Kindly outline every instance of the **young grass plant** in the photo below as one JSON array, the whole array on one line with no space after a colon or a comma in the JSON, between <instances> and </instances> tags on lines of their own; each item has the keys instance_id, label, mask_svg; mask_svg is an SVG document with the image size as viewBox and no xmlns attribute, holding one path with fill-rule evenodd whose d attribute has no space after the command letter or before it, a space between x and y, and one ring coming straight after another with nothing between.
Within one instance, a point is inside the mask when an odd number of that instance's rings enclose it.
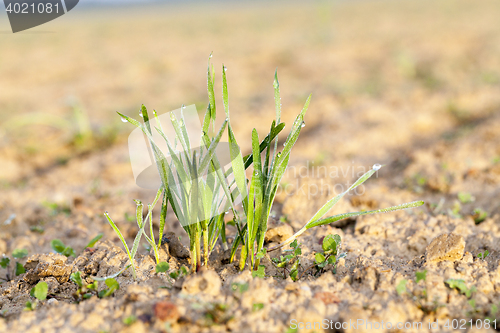
<instances>
[{"instance_id":1,"label":"young grass plant","mask_svg":"<svg viewBox=\"0 0 500 333\"><path fill-rule=\"evenodd\" d=\"M215 124L215 104L209 87L209 97L210 103L206 112L199 147L195 148L188 135L182 107L181 112L181 118L177 119L174 113L170 113L170 119L174 130L176 142L172 144L164 132L156 111L153 111L157 126L155 129L164 140L168 148L168 160L153 137L147 109L143 106L142 111L143 124L134 119L119 113L121 117L142 130L149 140L157 166L162 184L158 193L164 192L160 225L160 235L158 244L154 243L152 224L150 216L151 237L144 235L155 251L155 257L160 245L168 203L189 237L192 271L197 271L201 266L201 245L203 241L204 257L204 262L207 267L210 253L213 249L220 234L225 245L225 233L224 213L228 208L223 207L225 202L231 203L229 188L225 182L226 178L215 155L215 151L228 124L228 118L226 118L216 135L210 139L208 135L210 123ZM213 88L213 78L209 64L208 75L208 86ZM180 153L175 149L178 143L181 147Z\"/></svg>"},{"instance_id":2,"label":"young grass plant","mask_svg":"<svg viewBox=\"0 0 500 333\"><path fill-rule=\"evenodd\" d=\"M142 236L145 235L146 239L152 246L154 248L155 258L158 264L160 262L158 250L161 244L161 234L157 245L154 241L154 237L152 223L152 211L160 196L163 190L162 186L158 191L152 205L148 205L148 213L144 222L143 215L143 205L141 201L135 200L137 206L136 211L136 217L139 230L135 238L131 249L130 250L121 232L107 212L104 214L114 231L122 242L128 256L134 280L137 278L135 267L134 259L138 249ZM146 222L149 219L150 223L150 238L145 233ZM160 218L160 230L162 233L165 220ZM162 217L164 217L163 210L162 211Z\"/></svg>"},{"instance_id":3,"label":"young grass plant","mask_svg":"<svg viewBox=\"0 0 500 333\"><path fill-rule=\"evenodd\" d=\"M145 134L149 141L161 181L161 185L153 204L148 206L149 211L146 220L150 225L150 237L144 231L146 223L142 220L142 203L137 202L137 223L140 228L130 252L122 235L107 213L106 217L123 243L129 257L134 277L136 276L133 260L140 240L143 234L155 252L155 256L159 265L158 253L164 227L167 204L171 206L174 213L188 235L190 241L191 271L196 271L201 267L202 243L205 266L219 236L225 249L226 248L224 212L232 210L237 231L231 251L232 262L241 243L240 270L244 269L247 263L256 276L264 276L264 271L259 261L266 255L263 246L269 218L278 188L289 162L291 151L305 125L304 119L312 96L308 97L301 112L297 116L282 147L278 147L279 134L285 126L281 121L281 100L277 71L274 77L275 120L271 124L269 134L261 141L255 128L252 132L252 153L243 157L236 141L230 120L226 68L222 65L222 97L226 117L220 129L210 138L210 123L215 131L216 110L214 86L214 71L209 59L207 74L207 83L209 102L204 118L199 147L195 148L188 135L182 107L180 119L172 112L170 118L175 134L175 142L170 142L160 123L157 113L153 112L157 126L153 129L158 132L168 148L168 154L161 151L159 142L155 142L147 110L142 105L141 113L143 123L119 113L123 120L129 122L140 129ZM269 250L276 250L291 243L299 236L307 230L317 226L328 224L351 217L393 211L421 206L423 202L419 201L377 210L339 214L325 218L326 213L346 194L362 184L382 167L376 164L344 192L331 199L294 235L283 243ZM231 167L226 171L222 168L215 151L226 128L228 133L229 153L231 160ZM158 243L154 240L151 210L163 192ZM253 165L252 179L247 180L245 170ZM237 197L242 199L242 212L237 209ZM180 152L176 149L181 146Z\"/></svg>"},{"instance_id":4,"label":"young grass plant","mask_svg":"<svg viewBox=\"0 0 500 333\"><path fill-rule=\"evenodd\" d=\"M267 224L277 190L288 164L291 151L299 136L301 130L305 125L304 118L310 102L311 96L308 97L301 112L297 116L285 141L282 150L278 152L278 133L283 129L284 125L281 121L281 101L279 83L277 73L275 71L274 86L274 91L276 119L272 122L270 132L266 138L260 143L256 128L252 133L252 155L245 159L232 157L232 168L240 193L244 194L243 208L246 219L245 232L243 237L239 236L234 243L236 247L240 240L244 243L240 258L240 269L243 270L249 255L249 264L252 270L259 269L260 258L256 257L263 249L265 234L267 230ZM367 172L345 191L328 201L297 233L281 244L266 251L273 251L291 243L305 231L314 227L329 224L347 218L363 215L388 212L421 206L423 201L414 202L377 210L359 212L345 213L324 218L327 212L344 196L349 192L362 184L382 167L376 163L372 169ZM248 188L244 171L248 163L253 163L254 170ZM228 126L229 141L236 143L230 125ZM224 72L223 91L225 99L227 99L227 86ZM264 159L260 158L263 152Z\"/></svg>"}]
</instances>

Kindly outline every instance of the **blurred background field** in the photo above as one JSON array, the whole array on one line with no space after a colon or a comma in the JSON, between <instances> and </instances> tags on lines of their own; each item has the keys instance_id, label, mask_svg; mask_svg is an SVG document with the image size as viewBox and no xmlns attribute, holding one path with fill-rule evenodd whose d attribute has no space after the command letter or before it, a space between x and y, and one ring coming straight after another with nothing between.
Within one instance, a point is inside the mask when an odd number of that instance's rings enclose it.
<instances>
[{"instance_id":1,"label":"blurred background field","mask_svg":"<svg viewBox=\"0 0 500 333\"><path fill-rule=\"evenodd\" d=\"M83 6L59 19L34 29L16 34L5 33L9 29L5 13L1 15L0 64L0 156L3 166L0 178L3 182L11 182L28 177L37 169L72 157L78 144L77 134L91 130L99 149L115 140L122 142L129 127L120 123L115 111L135 115L142 103L161 112L173 110L184 104L195 104L202 112L206 106L206 67L208 56L213 50L218 80L222 63L227 66L233 121L242 128L237 132L242 142L248 139L252 126L264 131L273 115L272 80L275 67L279 69L286 121L290 121L310 92L314 95L308 120L321 128L301 143L314 155L326 139L337 146L333 154L355 156L362 155L358 148L370 146L361 153L383 158L385 149L398 150L407 145L429 142L457 128L489 117L500 106L500 26L498 22L500 6L496 1L471 2L467 1L332 1L315 1L307 3L292 2L254 3L233 2L112 6ZM76 104L85 115L76 121L71 105Z\"/></svg>"}]
</instances>

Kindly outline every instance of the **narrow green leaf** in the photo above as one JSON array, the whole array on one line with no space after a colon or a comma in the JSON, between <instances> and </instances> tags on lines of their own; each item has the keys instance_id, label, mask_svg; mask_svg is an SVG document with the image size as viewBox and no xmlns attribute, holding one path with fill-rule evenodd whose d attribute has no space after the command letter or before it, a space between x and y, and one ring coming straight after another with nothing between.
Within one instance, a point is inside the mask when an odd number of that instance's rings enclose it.
<instances>
[{"instance_id":1,"label":"narrow green leaf","mask_svg":"<svg viewBox=\"0 0 500 333\"><path fill-rule=\"evenodd\" d=\"M281 101L279 84L277 72L277 68L276 67L274 80L273 84L274 90L274 96L276 112L276 123L278 124L280 123L281 111Z\"/></svg>"},{"instance_id":2,"label":"narrow green leaf","mask_svg":"<svg viewBox=\"0 0 500 333\"><path fill-rule=\"evenodd\" d=\"M363 175L345 191L339 194L330 200L322 206L310 220L307 224L312 223L322 218L336 203L350 191L354 189L358 186L362 184L374 174L377 170L371 169Z\"/></svg>"},{"instance_id":3,"label":"narrow green leaf","mask_svg":"<svg viewBox=\"0 0 500 333\"><path fill-rule=\"evenodd\" d=\"M90 248L94 247L97 242L103 237L103 234L101 233L99 234L92 239L85 247L86 248Z\"/></svg>"},{"instance_id":4,"label":"narrow green leaf","mask_svg":"<svg viewBox=\"0 0 500 333\"><path fill-rule=\"evenodd\" d=\"M108 279L109 278L114 278L118 276L123 273L126 269L130 268L132 265L129 264L121 270L111 275L103 277L97 277L91 276L89 277L95 281L104 281Z\"/></svg>"},{"instance_id":5,"label":"narrow green leaf","mask_svg":"<svg viewBox=\"0 0 500 333\"><path fill-rule=\"evenodd\" d=\"M229 118L228 96L227 82L226 73L226 68L223 64L222 66L222 70L223 86L223 102L226 115L227 118Z\"/></svg>"},{"instance_id":6,"label":"narrow green leaf","mask_svg":"<svg viewBox=\"0 0 500 333\"><path fill-rule=\"evenodd\" d=\"M418 201L390 207L376 210L360 212L346 213L336 215L313 222L306 225L306 230L317 226L329 224L337 221L351 217L379 213L385 213L405 209L419 207L425 203L422 201Z\"/></svg>"},{"instance_id":7,"label":"narrow green leaf","mask_svg":"<svg viewBox=\"0 0 500 333\"><path fill-rule=\"evenodd\" d=\"M130 261L134 279L136 279L136 276L135 267L133 263L133 258L130 252L126 242L123 236L118 228L112 220L107 212L104 213L104 214L109 223L119 238L121 240L126 251Z\"/></svg>"}]
</instances>

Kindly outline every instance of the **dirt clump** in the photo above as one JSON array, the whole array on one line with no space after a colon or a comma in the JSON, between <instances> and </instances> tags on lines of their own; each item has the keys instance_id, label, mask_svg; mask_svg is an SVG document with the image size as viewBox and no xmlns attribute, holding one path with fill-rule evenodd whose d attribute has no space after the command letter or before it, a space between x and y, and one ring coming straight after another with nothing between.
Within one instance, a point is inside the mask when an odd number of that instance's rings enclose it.
<instances>
[{"instance_id":1,"label":"dirt clump","mask_svg":"<svg viewBox=\"0 0 500 333\"><path fill-rule=\"evenodd\" d=\"M432 262L436 263L444 260L454 261L462 259L464 253L465 245L465 241L462 236L451 233L449 234L443 234L433 239L432 241L426 249L426 256L427 262Z\"/></svg>"}]
</instances>

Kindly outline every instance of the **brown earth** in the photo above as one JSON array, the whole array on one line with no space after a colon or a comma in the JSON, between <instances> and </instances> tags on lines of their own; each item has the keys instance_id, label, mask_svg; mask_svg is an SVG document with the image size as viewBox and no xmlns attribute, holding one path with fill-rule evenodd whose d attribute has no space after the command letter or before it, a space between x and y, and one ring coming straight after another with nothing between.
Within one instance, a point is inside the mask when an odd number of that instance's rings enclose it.
<instances>
[{"instance_id":1,"label":"brown earth","mask_svg":"<svg viewBox=\"0 0 500 333\"><path fill-rule=\"evenodd\" d=\"M407 2L378 1L374 2L253 5L239 4L127 8L116 15L115 9L81 10L42 27L55 33L23 33L3 36L0 51L0 166L0 253L11 254L14 249L28 249L28 257L20 260L28 272L0 285L0 332L288 332L293 323L330 321L342 323L360 319L372 322L423 323L424 329L410 328L404 332L423 332L430 321L498 319L493 306L500 307L500 44L499 5L495 1L469 2L465 1ZM297 282L284 278L266 260L266 279L253 278L248 270L239 273L218 244L208 270L172 281L163 273L155 274L155 261L142 246L136 260L138 275L136 282L128 270L116 278L121 288L110 298L93 297L77 304L72 297L77 285L68 280L71 272L80 271L87 282L91 276L108 276L126 267L128 259L121 244L102 214L108 210L131 245L138 227L126 218L135 214L134 198L151 203L155 193L135 186L129 164L126 139L130 126L121 123L114 110L134 116L141 104L166 112L194 102L201 111L206 107L206 59L213 50L216 70L216 91L220 91L220 63L227 65L233 129L241 146L249 153L250 135L253 126L263 135L274 117L272 82L275 67L279 68L285 123L290 124L310 92L314 96L273 212L273 221L280 229L269 234L269 246L302 227L323 203L375 163L386 165L356 193L346 196L331 212L338 213L377 208L423 199L427 205L410 211L360 217L306 232L300 239L302 267L308 267L321 247L322 236L339 233L346 257L317 276L307 273ZM438 236L452 233L464 239L464 256L437 262L425 256L428 245ZM50 296L33 311L23 311L31 288L40 280L48 282ZM49 243L58 238L75 249L77 258L55 254ZM470 297L448 286L446 279L463 279L468 288L476 288ZM176 233L185 245L188 238L169 210L167 231ZM93 249L83 250L88 241L100 232L105 236ZM67 101L76 101L84 116L75 116ZM488 216L479 224L474 209L486 211ZM189 262L169 257L172 269ZM347 332L372 331L365 327L338 329ZM416 283L416 272L426 271L426 280ZM407 280L405 293L395 290L403 279ZM470 193L472 197L462 204L458 193ZM240 292L235 283L248 284L248 291ZM123 320L133 315L137 320L128 326ZM477 257L486 250L490 253L484 260ZM454 331L443 326L433 331ZM467 331L479 331L476 327L464 326ZM0 279L6 278L5 270L0 268Z\"/></svg>"}]
</instances>

